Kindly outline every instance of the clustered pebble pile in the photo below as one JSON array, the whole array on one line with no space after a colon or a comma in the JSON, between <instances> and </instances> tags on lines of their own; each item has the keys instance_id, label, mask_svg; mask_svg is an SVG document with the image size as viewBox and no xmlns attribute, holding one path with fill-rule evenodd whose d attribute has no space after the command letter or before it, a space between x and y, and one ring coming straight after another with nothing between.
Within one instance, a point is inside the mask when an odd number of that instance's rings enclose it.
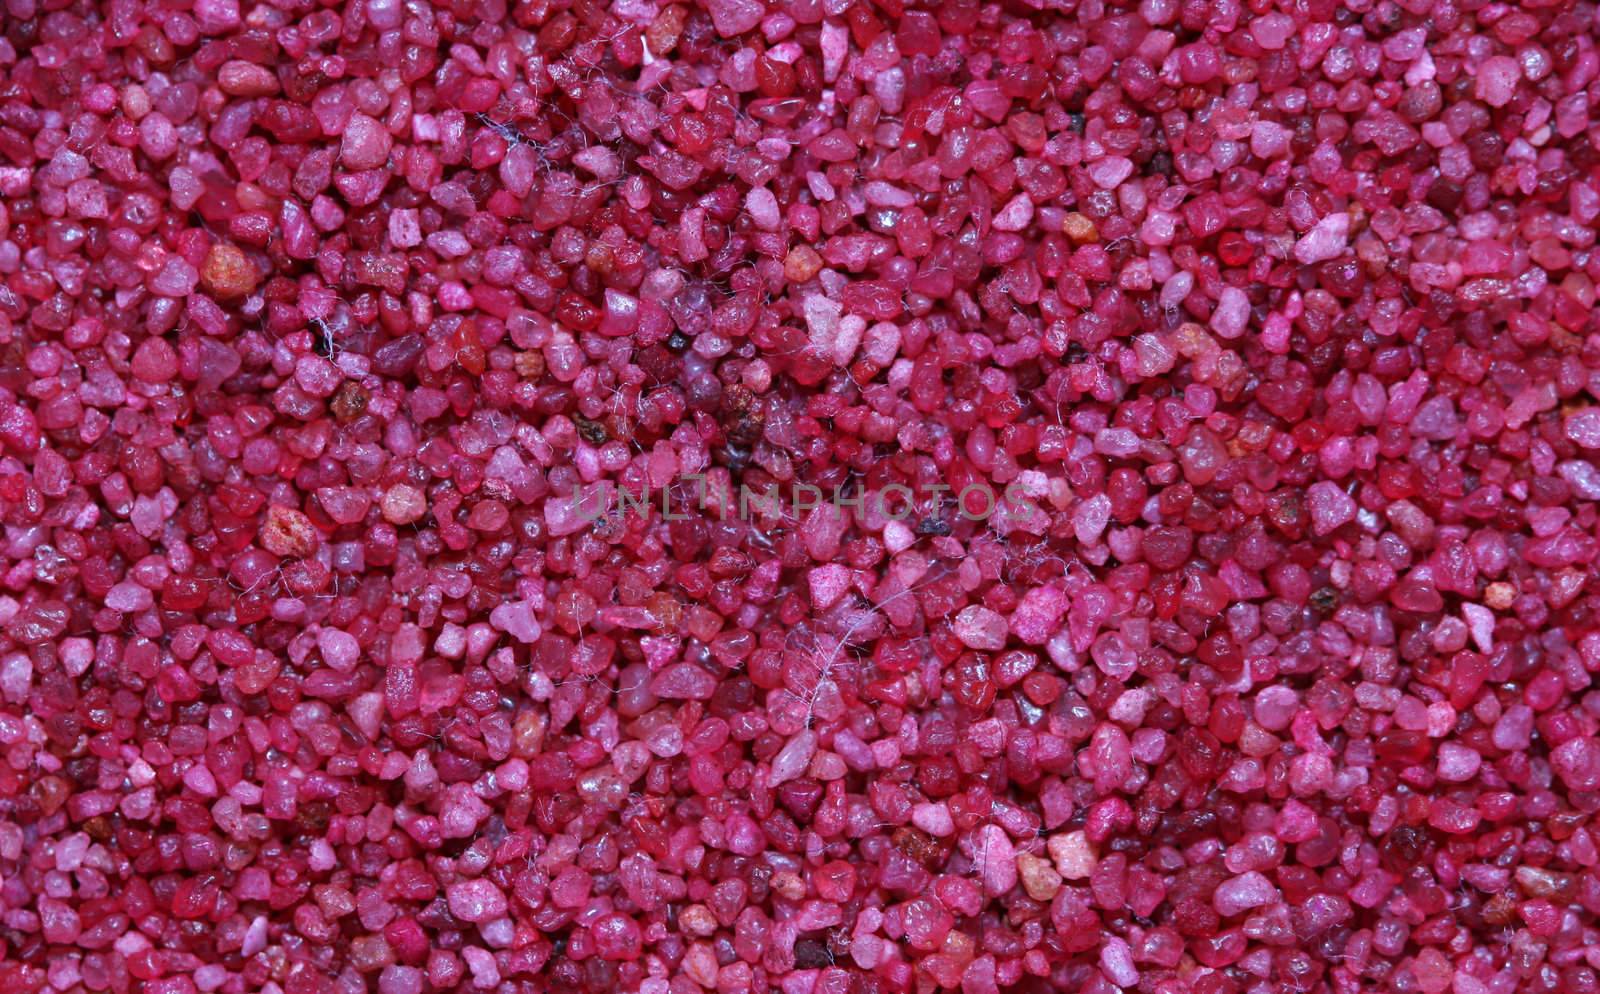
<instances>
[{"instance_id":1,"label":"clustered pebble pile","mask_svg":"<svg viewBox=\"0 0 1600 994\"><path fill-rule=\"evenodd\" d=\"M430 991L859 994L906 992L1585 994L1600 991L1600 631L1597 589L1600 37L1591 0L1152 0L1116 7L1099 0L571 0L2 0L0 46L0 990L166 994L422 994ZM600 483L673 494L672 512L580 514L570 495ZM830 495L819 507L738 506L733 494L806 484ZM847 502L900 486L911 500Z\"/></svg>"}]
</instances>

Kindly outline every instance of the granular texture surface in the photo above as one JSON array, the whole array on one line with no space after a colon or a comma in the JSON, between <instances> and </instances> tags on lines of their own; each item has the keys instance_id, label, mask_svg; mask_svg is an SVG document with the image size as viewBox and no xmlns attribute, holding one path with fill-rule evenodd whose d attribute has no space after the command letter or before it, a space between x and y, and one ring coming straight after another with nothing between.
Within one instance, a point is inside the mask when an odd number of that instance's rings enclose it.
<instances>
[{"instance_id":1,"label":"granular texture surface","mask_svg":"<svg viewBox=\"0 0 1600 994\"><path fill-rule=\"evenodd\" d=\"M1590 0L1002 0L0 0L0 992L7 994L699 994L1116 994L1600 994L1599 324L1599 32Z\"/></svg>"}]
</instances>

